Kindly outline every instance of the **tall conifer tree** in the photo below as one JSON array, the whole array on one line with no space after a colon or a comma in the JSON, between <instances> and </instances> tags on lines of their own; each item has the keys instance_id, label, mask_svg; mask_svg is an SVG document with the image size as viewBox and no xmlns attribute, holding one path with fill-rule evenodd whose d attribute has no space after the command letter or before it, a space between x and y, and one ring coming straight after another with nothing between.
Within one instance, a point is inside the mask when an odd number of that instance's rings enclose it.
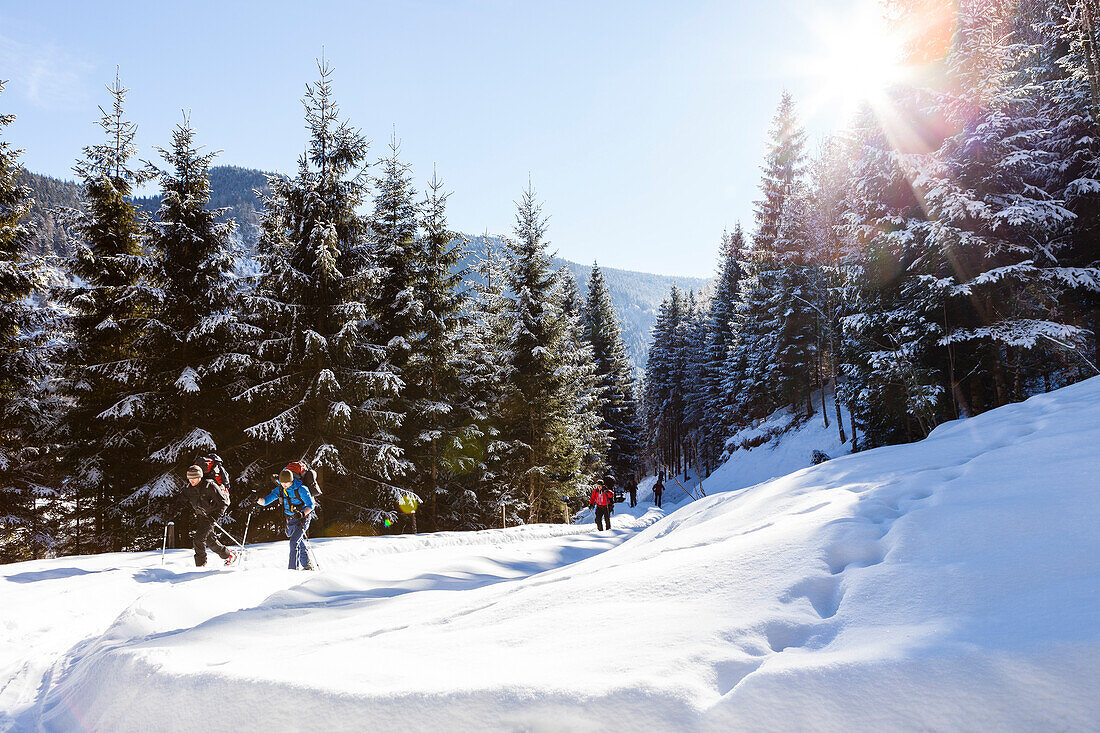
<instances>
[{"instance_id":1,"label":"tall conifer tree","mask_svg":"<svg viewBox=\"0 0 1100 733\"><path fill-rule=\"evenodd\" d=\"M579 473L575 453L564 443L572 438L575 394L562 368L571 326L562 318L558 276L550 267L550 257L546 250L546 221L536 200L534 190L529 186L517 204L515 239L508 255L509 307L512 330L507 358L511 372L505 407L505 433L514 448L510 468L510 481L517 494L512 500L522 505L528 523L559 517L561 502L578 489L572 481Z\"/></svg>"},{"instance_id":2,"label":"tall conifer tree","mask_svg":"<svg viewBox=\"0 0 1100 733\"><path fill-rule=\"evenodd\" d=\"M602 393L602 429L610 431L611 440L607 460L608 466L618 482L628 481L641 467L639 441L641 430L635 393L633 371L626 354L619 323L599 265L594 264L588 283L584 312L584 338L591 347L599 387Z\"/></svg>"},{"instance_id":3,"label":"tall conifer tree","mask_svg":"<svg viewBox=\"0 0 1100 733\"><path fill-rule=\"evenodd\" d=\"M221 450L235 425L234 411L227 409L229 369L247 358L231 351L233 345L242 343L252 331L235 318L238 292L231 277L234 263L230 254L232 222L218 223L219 211L206 208L210 199L209 168L215 153L201 154L188 119L174 129L171 148L159 150L170 168L155 170L161 186L161 206L152 229L151 245L160 257L158 280L165 296L149 342L151 350L146 385L146 417L151 422L147 479L138 492L149 500L147 516L158 523L171 509L165 500L178 495L185 469L200 453Z\"/></svg>"},{"instance_id":4,"label":"tall conifer tree","mask_svg":"<svg viewBox=\"0 0 1100 733\"><path fill-rule=\"evenodd\" d=\"M117 76L110 87L111 109L103 111L99 124L105 135L104 142L87 147L75 168L86 206L74 215L73 230L81 237L69 265L77 281L65 295L73 310L71 348L65 357L66 371L64 385L71 404L65 426L67 488L76 512L76 550L119 550L134 546L134 540L154 533L143 528L146 518L132 502L149 435L144 412L147 395L143 390L149 354L149 337L154 330L151 318L162 301L163 292L149 281L155 265L146 252L146 228L131 199L134 188L148 179L148 172L132 167L136 126L124 119L125 90Z\"/></svg>"},{"instance_id":5,"label":"tall conifer tree","mask_svg":"<svg viewBox=\"0 0 1100 733\"><path fill-rule=\"evenodd\" d=\"M341 120L332 94L332 68L322 60L317 81L307 86L304 104L311 139L294 178L270 176L271 193L265 200L263 241L265 274L258 292L249 298L253 310L261 316L265 329L255 346L253 372L258 382L234 398L239 404L251 406L254 422L245 430L253 457L245 475L260 486L270 485L266 475L290 459L303 459L320 472L325 495L337 505L329 505L328 516L375 522L392 515L402 493L395 483L406 465L394 435L399 418L384 407L402 385L386 363L386 347L374 341L379 315L370 296L378 281L367 243L368 223L358 212L369 194L362 170L368 146L360 132Z\"/></svg>"},{"instance_id":6,"label":"tall conifer tree","mask_svg":"<svg viewBox=\"0 0 1100 733\"><path fill-rule=\"evenodd\" d=\"M45 386L51 371L44 340L51 326L30 300L35 293L45 289L45 272L29 258L32 233L26 222L32 203L29 189L17 183L19 151L5 140L0 139L0 537L0 562L37 558L54 549L58 540L57 529L51 515L57 494L46 458L49 440L46 434L56 417L49 408ZM0 133L15 120L14 115L0 113ZM5 87L0 80L0 95Z\"/></svg>"}]
</instances>

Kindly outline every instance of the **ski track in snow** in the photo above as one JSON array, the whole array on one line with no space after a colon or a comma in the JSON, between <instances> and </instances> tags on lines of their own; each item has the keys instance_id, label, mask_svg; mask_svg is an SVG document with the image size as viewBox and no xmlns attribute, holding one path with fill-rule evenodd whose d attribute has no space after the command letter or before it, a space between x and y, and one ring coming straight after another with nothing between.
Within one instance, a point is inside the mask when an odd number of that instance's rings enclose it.
<instances>
[{"instance_id":1,"label":"ski track in snow","mask_svg":"<svg viewBox=\"0 0 1100 733\"><path fill-rule=\"evenodd\" d=\"M324 572L306 575L285 570L286 542L255 548L246 572L189 570L190 551L176 551L163 569L156 552L72 558L0 566L5 610L0 617L0 730L179 730L214 726L221 729L412 730L836 730L1095 730L1100 625L1100 378L969 419L942 425L921 443L847 455L832 431L808 424L779 444L741 451L703 483L707 496L691 501L669 481L664 512L651 507L653 477L644 480L635 511L618 504L611 532L595 533L591 524L543 525L482 532L314 541ZM766 477L804 465L813 446L839 458L771 480Z\"/></svg>"}]
</instances>

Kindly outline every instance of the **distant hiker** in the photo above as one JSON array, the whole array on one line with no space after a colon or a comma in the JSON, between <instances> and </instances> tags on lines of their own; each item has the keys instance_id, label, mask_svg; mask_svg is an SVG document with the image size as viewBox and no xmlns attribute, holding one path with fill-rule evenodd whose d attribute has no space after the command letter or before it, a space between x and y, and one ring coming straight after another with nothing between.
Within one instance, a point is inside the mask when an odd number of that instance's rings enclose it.
<instances>
[{"instance_id":1,"label":"distant hiker","mask_svg":"<svg viewBox=\"0 0 1100 733\"><path fill-rule=\"evenodd\" d=\"M637 494L639 481L637 475L631 477L631 479L628 483L628 491L630 499L630 507L636 507L637 503Z\"/></svg>"},{"instance_id":2,"label":"distant hiker","mask_svg":"<svg viewBox=\"0 0 1100 733\"><path fill-rule=\"evenodd\" d=\"M655 506L659 508L662 506L662 496L664 488L663 475L663 471L658 477L657 481L654 485L653 489L654 501Z\"/></svg>"},{"instance_id":3,"label":"distant hiker","mask_svg":"<svg viewBox=\"0 0 1100 733\"><path fill-rule=\"evenodd\" d=\"M614 494L613 490L607 488L598 481L592 492L590 499L590 508L595 508L595 520L598 532L605 529L604 525L606 522L606 529L611 529L611 519L610 515L614 500Z\"/></svg>"},{"instance_id":4,"label":"distant hiker","mask_svg":"<svg viewBox=\"0 0 1100 733\"><path fill-rule=\"evenodd\" d=\"M268 495L255 501L261 506L266 506L278 500L281 501L286 521L286 533L289 540L289 569L312 570L306 539L306 534L313 515L314 501L310 491L302 481L289 470L284 469L277 478L278 486Z\"/></svg>"},{"instance_id":5,"label":"distant hiker","mask_svg":"<svg viewBox=\"0 0 1100 733\"><path fill-rule=\"evenodd\" d=\"M233 563L234 553L221 544L213 533L216 521L222 517L228 509L230 501L228 489L211 479L204 479L204 469L197 465L192 465L186 472L188 483L183 492L193 508L196 520L193 542L195 563L197 567L205 566L207 559L207 547L223 559L227 566Z\"/></svg>"}]
</instances>

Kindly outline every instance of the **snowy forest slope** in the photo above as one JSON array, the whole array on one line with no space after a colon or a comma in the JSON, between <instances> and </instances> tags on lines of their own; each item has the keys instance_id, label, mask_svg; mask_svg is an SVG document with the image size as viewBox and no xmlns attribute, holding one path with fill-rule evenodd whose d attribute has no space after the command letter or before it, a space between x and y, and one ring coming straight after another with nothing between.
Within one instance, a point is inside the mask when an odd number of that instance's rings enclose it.
<instances>
[{"instance_id":1,"label":"snowy forest slope","mask_svg":"<svg viewBox=\"0 0 1100 733\"><path fill-rule=\"evenodd\" d=\"M1100 511L1100 379L1094 379L940 427L922 442L847 455L749 488L723 492L712 475L708 496L661 516L657 509L622 518L613 532L576 535L583 525L411 538L331 539L317 544L324 572L306 576L276 569L262 547L256 569L238 574L196 571L175 557L162 570L153 553L37 561L4 566L0 581L11 610L0 648L0 707L9 726L46 729L191 730L207 725L213 709L225 729L259 730L256 710L288 727L357 730L368 720L382 730L806 730L841 731L999 729L1088 730L1100 714L1094 659L1100 650L1100 537L1095 530ZM100 607L98 627L55 659L37 691L25 671L44 656L34 650L35 628L61 627L90 606ZM457 537L482 540L475 551L454 544ZM112 582L141 591L113 592ZM85 604L68 602L79 589Z\"/></svg>"}]
</instances>

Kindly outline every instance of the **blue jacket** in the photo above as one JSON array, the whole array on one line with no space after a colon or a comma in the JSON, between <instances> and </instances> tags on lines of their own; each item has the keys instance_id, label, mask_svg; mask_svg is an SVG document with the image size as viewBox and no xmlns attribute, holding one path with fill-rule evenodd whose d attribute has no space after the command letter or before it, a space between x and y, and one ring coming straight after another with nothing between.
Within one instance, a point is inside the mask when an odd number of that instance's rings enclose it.
<instances>
[{"instance_id":1,"label":"blue jacket","mask_svg":"<svg viewBox=\"0 0 1100 733\"><path fill-rule=\"evenodd\" d=\"M289 517L308 508L312 510L315 505L309 489L296 477L289 488L283 489L281 485L278 486L262 500L265 507L278 500L282 500L284 514Z\"/></svg>"}]
</instances>

